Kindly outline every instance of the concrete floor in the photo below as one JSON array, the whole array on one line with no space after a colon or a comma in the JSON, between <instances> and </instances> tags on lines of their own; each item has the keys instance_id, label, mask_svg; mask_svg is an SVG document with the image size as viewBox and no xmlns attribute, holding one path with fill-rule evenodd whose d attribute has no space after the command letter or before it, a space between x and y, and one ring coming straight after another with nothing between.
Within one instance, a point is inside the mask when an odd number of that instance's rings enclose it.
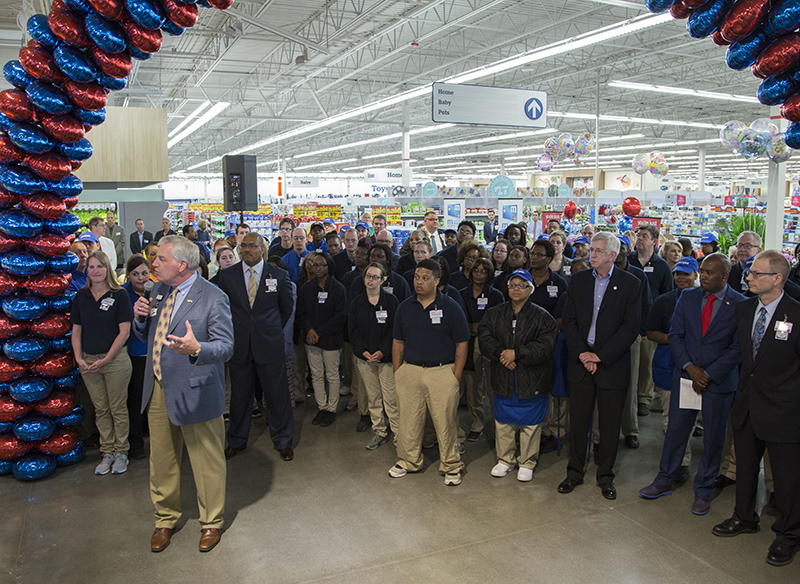
<instances>
[{"instance_id":1,"label":"concrete floor","mask_svg":"<svg viewBox=\"0 0 800 584\"><path fill-rule=\"evenodd\" d=\"M590 464L586 483L567 496L555 492L565 475L566 455L544 454L531 483L518 483L515 472L500 480L488 475L496 460L485 439L467 446L465 482L459 487L445 487L433 459L439 452L427 451L425 472L396 480L386 476L396 457L390 444L370 453L364 447L370 435L354 431L359 414L344 412L331 428L310 425L316 409L309 400L296 408L296 460L286 463L272 449L263 418L254 421L249 449L229 462L225 531L221 543L209 554L198 553L199 530L193 483L187 459L183 469L184 519L169 548L157 555L148 550L153 527L153 512L148 494L148 461L133 461L125 475L94 476L93 469L100 456L96 449L78 466L59 469L53 477L31 484L0 476L0 583L139 583L256 582L283 583L439 582L658 583L800 583L800 557L789 567L775 568L765 563L775 511L765 508L761 533L722 540L710 534L713 525L732 515L734 487L720 492L707 516L698 518L689 512L693 496L690 482L659 501L642 501L636 492L654 479L663 438L659 413L640 419L642 448L628 451L621 443L617 466L618 500L605 501L593 481L595 467ZM693 448L699 452L701 438L692 438ZM468 414L462 406L462 425Z\"/></svg>"}]
</instances>

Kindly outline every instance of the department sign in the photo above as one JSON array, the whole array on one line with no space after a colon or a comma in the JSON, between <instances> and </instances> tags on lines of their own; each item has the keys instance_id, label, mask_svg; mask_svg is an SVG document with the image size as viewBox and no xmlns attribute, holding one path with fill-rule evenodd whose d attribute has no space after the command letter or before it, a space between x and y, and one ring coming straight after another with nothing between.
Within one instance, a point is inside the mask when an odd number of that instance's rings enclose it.
<instances>
[{"instance_id":1,"label":"department sign","mask_svg":"<svg viewBox=\"0 0 800 584\"><path fill-rule=\"evenodd\" d=\"M436 123L447 123L542 128L547 128L547 93L543 91L460 84L434 83L432 87L432 120Z\"/></svg>"}]
</instances>

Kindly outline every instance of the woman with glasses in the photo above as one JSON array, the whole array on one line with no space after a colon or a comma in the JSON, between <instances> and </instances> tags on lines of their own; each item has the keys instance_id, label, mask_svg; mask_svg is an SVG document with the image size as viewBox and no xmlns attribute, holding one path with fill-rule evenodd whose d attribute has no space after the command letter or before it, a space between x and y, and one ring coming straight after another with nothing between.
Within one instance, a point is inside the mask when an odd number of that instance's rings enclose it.
<instances>
[{"instance_id":1,"label":"woman with glasses","mask_svg":"<svg viewBox=\"0 0 800 584\"><path fill-rule=\"evenodd\" d=\"M555 248L551 242L545 239L540 239L533 243L530 255L531 274L533 279L534 289L530 297L531 301L545 309L554 316L556 306L561 295L567 291L568 287L567 281L549 267L555 256Z\"/></svg>"},{"instance_id":2,"label":"woman with glasses","mask_svg":"<svg viewBox=\"0 0 800 584\"><path fill-rule=\"evenodd\" d=\"M507 239L502 238L497 239L493 247L491 256L494 266L494 277L499 278L508 268L507 260L511 246Z\"/></svg>"},{"instance_id":3,"label":"woman with glasses","mask_svg":"<svg viewBox=\"0 0 800 584\"><path fill-rule=\"evenodd\" d=\"M315 278L316 274L313 264L316 257L319 252L314 251L306 253L308 254L300 259L300 276L295 282L299 289L301 286Z\"/></svg>"},{"instance_id":4,"label":"woman with glasses","mask_svg":"<svg viewBox=\"0 0 800 584\"><path fill-rule=\"evenodd\" d=\"M375 244L370 247L368 254L368 263L381 263L386 268L387 276L382 286L388 293L395 295L400 302L411 296L411 291L406 280L391 269L391 261L392 256L390 248L384 244ZM363 278L356 278L352 283L348 291L350 298L354 298L365 292L365 287Z\"/></svg>"},{"instance_id":5,"label":"woman with glasses","mask_svg":"<svg viewBox=\"0 0 800 584\"><path fill-rule=\"evenodd\" d=\"M530 270L530 257L528 248L521 245L515 245L509 251L507 263L508 267L507 270L509 274L519 269ZM501 278L497 283L497 287L503 294L505 299L509 299L507 284L507 276L505 279Z\"/></svg>"},{"instance_id":6,"label":"woman with glasses","mask_svg":"<svg viewBox=\"0 0 800 584\"><path fill-rule=\"evenodd\" d=\"M549 265L550 269L569 282L571 270L572 259L567 257L564 252L567 245L567 241L566 234L562 231L553 231L549 237L550 242L554 245L555 254Z\"/></svg>"},{"instance_id":7,"label":"woman with glasses","mask_svg":"<svg viewBox=\"0 0 800 584\"><path fill-rule=\"evenodd\" d=\"M450 284L459 291L468 286L471 280L470 276L472 267L477 259L491 257L487 249L481 245L473 241L466 241L459 246L457 258L458 264L462 269L450 275Z\"/></svg>"},{"instance_id":8,"label":"woman with glasses","mask_svg":"<svg viewBox=\"0 0 800 584\"><path fill-rule=\"evenodd\" d=\"M371 262L367 268L363 277L365 292L354 299L351 304L348 317L349 337L358 370L365 386L369 412L373 433L371 441L366 445L366 449L375 450L387 441L389 429L397 436L397 426L399 418L392 361L392 351L394 318L399 302L393 294L387 293L382 286L388 275L385 265L378 262ZM388 429L384 416L384 411L389 423Z\"/></svg>"},{"instance_id":9,"label":"woman with glasses","mask_svg":"<svg viewBox=\"0 0 800 584\"><path fill-rule=\"evenodd\" d=\"M417 262L413 255L414 246L419 242L426 241L430 244L431 239L424 229L418 229L411 232L399 251L400 257L396 266L395 271L399 274L404 275L406 271L415 267Z\"/></svg>"},{"instance_id":10,"label":"woman with glasses","mask_svg":"<svg viewBox=\"0 0 800 584\"><path fill-rule=\"evenodd\" d=\"M504 299L502 294L492 286L493 263L487 258L481 257L476 259L470 270L470 284L460 290L466 309L467 319L471 336L468 347L468 356L464 371L465 388L471 419L470 431L467 436L467 441L473 442L478 440L484 429L484 396L482 390L482 382L485 378L490 387L489 374L489 363L481 354L477 341L478 326L488 309L503 303Z\"/></svg>"},{"instance_id":11,"label":"woman with glasses","mask_svg":"<svg viewBox=\"0 0 800 584\"><path fill-rule=\"evenodd\" d=\"M399 272L400 264L403 258L399 264L398 262L398 273L401 273L411 289L413 289L413 282L416 265L421 261L432 257L432 248L430 241L421 240L413 245L411 255L415 265L404 272Z\"/></svg>"},{"instance_id":12,"label":"woman with glasses","mask_svg":"<svg viewBox=\"0 0 800 584\"><path fill-rule=\"evenodd\" d=\"M494 393L495 440L497 463L490 472L496 478L504 477L518 465L518 480L525 483L531 480L538 460L541 429L548 407L548 395L552 389L551 374L553 354L558 328L554 319L543 309L528 300L534 285L528 270L519 269L509 275L508 289L511 300L488 310L478 327L480 352L491 362L491 388ZM520 456L515 456L516 449L515 434L517 430L520 435Z\"/></svg>"}]
</instances>

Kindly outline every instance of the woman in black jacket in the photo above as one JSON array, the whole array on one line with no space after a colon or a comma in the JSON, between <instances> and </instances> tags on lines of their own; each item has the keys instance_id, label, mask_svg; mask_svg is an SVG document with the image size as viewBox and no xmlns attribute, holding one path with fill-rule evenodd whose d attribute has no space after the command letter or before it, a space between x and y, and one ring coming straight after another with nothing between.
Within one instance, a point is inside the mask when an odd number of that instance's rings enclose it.
<instances>
[{"instance_id":1,"label":"woman in black jacket","mask_svg":"<svg viewBox=\"0 0 800 584\"><path fill-rule=\"evenodd\" d=\"M368 251L368 263L381 263L386 269L386 278L382 286L387 292L394 295L401 302L411 295L411 290L406 280L400 275L394 272L391 267L391 258L392 256L390 248L384 244L373 244ZM351 284L348 292L352 299L361 294L364 293L365 289L363 278L356 278Z\"/></svg>"},{"instance_id":2,"label":"woman in black jacket","mask_svg":"<svg viewBox=\"0 0 800 584\"><path fill-rule=\"evenodd\" d=\"M356 365L365 386L373 432L371 442L365 446L369 450L375 450L388 440L388 431L384 416L384 409L389 422L389 426L396 437L399 417L392 361L392 352L394 316L399 304L397 298L382 287L387 277L386 267L381 263L373 262L366 268L363 278L366 291L352 300L348 316L349 338L356 360Z\"/></svg>"},{"instance_id":3,"label":"woman in black jacket","mask_svg":"<svg viewBox=\"0 0 800 584\"><path fill-rule=\"evenodd\" d=\"M494 412L496 427L496 450L498 462L491 472L492 476L502 477L519 465L518 480L524 482L531 481L538 458L541 426L547 412L551 380L552 360L558 329L556 322L546 311L529 301L533 285L530 271L519 269L509 275L508 287L511 300L489 310L478 326L479 345L482 355L491 361L491 383L494 394ZM520 456L515 459L515 430L520 430Z\"/></svg>"},{"instance_id":4,"label":"woman in black jacket","mask_svg":"<svg viewBox=\"0 0 800 584\"><path fill-rule=\"evenodd\" d=\"M297 319L300 323L301 335L304 340L308 363L311 370L312 384L319 411L311 423L329 427L336 420L336 410L339 399L339 366L340 350L343 345L343 332L346 315L346 293L343 286L331 275L336 269L330 254L318 251L310 265L316 274L314 278L302 286L298 295ZM326 397L325 384L326 377L328 382L328 393Z\"/></svg>"}]
</instances>

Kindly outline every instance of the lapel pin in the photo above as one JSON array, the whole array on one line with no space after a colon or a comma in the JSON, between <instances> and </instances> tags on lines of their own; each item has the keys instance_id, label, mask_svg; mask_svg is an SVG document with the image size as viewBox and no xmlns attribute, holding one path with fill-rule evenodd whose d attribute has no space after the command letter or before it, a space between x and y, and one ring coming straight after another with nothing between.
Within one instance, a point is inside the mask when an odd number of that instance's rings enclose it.
<instances>
[{"instance_id":1,"label":"lapel pin","mask_svg":"<svg viewBox=\"0 0 800 584\"><path fill-rule=\"evenodd\" d=\"M617 290L617 286L615 286L614 285L613 290Z\"/></svg>"},{"instance_id":2,"label":"lapel pin","mask_svg":"<svg viewBox=\"0 0 800 584\"><path fill-rule=\"evenodd\" d=\"M191 299L187 299L187 303L191 303L194 301Z\"/></svg>"}]
</instances>

